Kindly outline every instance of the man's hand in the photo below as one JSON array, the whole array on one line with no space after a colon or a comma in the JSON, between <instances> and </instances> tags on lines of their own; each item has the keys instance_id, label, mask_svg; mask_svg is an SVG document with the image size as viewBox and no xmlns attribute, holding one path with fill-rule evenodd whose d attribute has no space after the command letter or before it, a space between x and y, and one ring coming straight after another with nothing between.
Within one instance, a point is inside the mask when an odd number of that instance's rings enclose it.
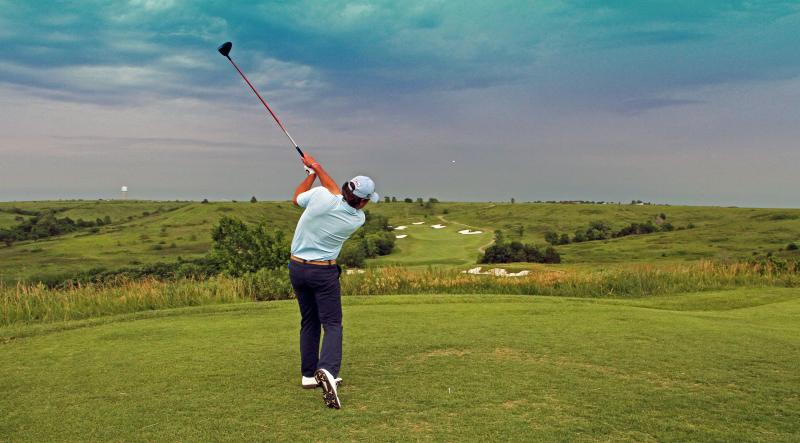
<instances>
[{"instance_id":1,"label":"man's hand","mask_svg":"<svg viewBox=\"0 0 800 443\"><path fill-rule=\"evenodd\" d=\"M320 179L320 184L327 189L334 195L340 195L341 193L336 183L328 174L321 165L317 162L315 158L307 153L301 158L305 166L313 170Z\"/></svg>"},{"instance_id":2,"label":"man's hand","mask_svg":"<svg viewBox=\"0 0 800 443\"><path fill-rule=\"evenodd\" d=\"M309 168L314 169L316 172L316 168L320 166L316 159L309 154L306 153L302 158L302 160L305 166Z\"/></svg>"}]
</instances>

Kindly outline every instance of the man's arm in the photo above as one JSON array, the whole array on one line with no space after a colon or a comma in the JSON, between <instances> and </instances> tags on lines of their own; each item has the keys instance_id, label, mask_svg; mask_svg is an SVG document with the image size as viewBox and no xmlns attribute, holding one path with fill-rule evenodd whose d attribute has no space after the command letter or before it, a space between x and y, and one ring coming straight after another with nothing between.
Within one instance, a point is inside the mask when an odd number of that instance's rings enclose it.
<instances>
[{"instance_id":1,"label":"man's arm","mask_svg":"<svg viewBox=\"0 0 800 443\"><path fill-rule=\"evenodd\" d=\"M341 195L341 192L337 184L322 167L313 157L306 153L303 159L304 164L315 171L315 175L319 176L320 184L334 195Z\"/></svg>"},{"instance_id":2,"label":"man's arm","mask_svg":"<svg viewBox=\"0 0 800 443\"><path fill-rule=\"evenodd\" d=\"M297 202L297 199L300 194L309 190L314 182L316 174L309 174L299 185L296 189L294 194L293 201L294 204L299 206Z\"/></svg>"}]
</instances>

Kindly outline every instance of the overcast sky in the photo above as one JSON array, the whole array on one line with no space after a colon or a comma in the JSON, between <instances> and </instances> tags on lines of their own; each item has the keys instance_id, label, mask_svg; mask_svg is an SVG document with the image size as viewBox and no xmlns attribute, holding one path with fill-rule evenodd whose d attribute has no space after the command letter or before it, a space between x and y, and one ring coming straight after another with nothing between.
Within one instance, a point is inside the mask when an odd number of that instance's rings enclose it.
<instances>
[{"instance_id":1,"label":"overcast sky","mask_svg":"<svg viewBox=\"0 0 800 443\"><path fill-rule=\"evenodd\" d=\"M800 207L800 43L800 1L412 1L212 1L151 0L59 2L0 1L0 200L118 197L120 187L127 184L131 197L158 199L287 199L304 174L294 151L232 67L215 49L227 39L235 43L231 54L283 120L295 139L340 181L356 174L371 175L383 195L435 197L448 200L525 200L577 199L782 207Z\"/></svg>"}]
</instances>

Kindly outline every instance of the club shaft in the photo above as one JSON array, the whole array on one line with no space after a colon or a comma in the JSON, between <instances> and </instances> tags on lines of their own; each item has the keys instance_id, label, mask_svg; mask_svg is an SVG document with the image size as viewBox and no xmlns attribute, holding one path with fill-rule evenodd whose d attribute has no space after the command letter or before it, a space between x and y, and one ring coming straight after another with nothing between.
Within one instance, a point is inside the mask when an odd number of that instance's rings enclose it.
<instances>
[{"instance_id":1,"label":"club shaft","mask_svg":"<svg viewBox=\"0 0 800 443\"><path fill-rule=\"evenodd\" d=\"M301 157L305 156L303 152L295 141L286 129L277 116L255 88L235 62L228 56L226 57L231 63L240 75L255 94L276 122L280 128L289 139Z\"/></svg>"}]
</instances>

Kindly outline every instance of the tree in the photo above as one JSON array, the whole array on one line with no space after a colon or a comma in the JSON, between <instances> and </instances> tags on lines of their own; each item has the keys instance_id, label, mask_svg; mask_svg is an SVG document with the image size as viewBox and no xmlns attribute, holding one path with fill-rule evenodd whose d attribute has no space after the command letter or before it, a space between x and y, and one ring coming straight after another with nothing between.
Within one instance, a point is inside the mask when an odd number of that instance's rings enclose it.
<instances>
[{"instance_id":1,"label":"tree","mask_svg":"<svg viewBox=\"0 0 800 443\"><path fill-rule=\"evenodd\" d=\"M547 231L544 236L545 241L550 244L553 245L558 244L559 238L558 234L556 232L552 231Z\"/></svg>"},{"instance_id":2,"label":"tree","mask_svg":"<svg viewBox=\"0 0 800 443\"><path fill-rule=\"evenodd\" d=\"M494 242L499 245L504 243L505 242L504 235L502 231L503 230L495 230L494 235Z\"/></svg>"},{"instance_id":3,"label":"tree","mask_svg":"<svg viewBox=\"0 0 800 443\"><path fill-rule=\"evenodd\" d=\"M558 244L563 245L569 244L570 243L570 239L568 234L564 233L560 236L558 243Z\"/></svg>"},{"instance_id":4,"label":"tree","mask_svg":"<svg viewBox=\"0 0 800 443\"><path fill-rule=\"evenodd\" d=\"M107 225L112 223L112 220L110 216L106 215L103 220L103 223Z\"/></svg>"},{"instance_id":5,"label":"tree","mask_svg":"<svg viewBox=\"0 0 800 443\"><path fill-rule=\"evenodd\" d=\"M428 199L428 202L433 204L438 203L439 203L439 200L436 198L432 198L432 197Z\"/></svg>"},{"instance_id":6,"label":"tree","mask_svg":"<svg viewBox=\"0 0 800 443\"><path fill-rule=\"evenodd\" d=\"M391 202L391 198L389 196L385 196L384 198L384 202L386 203L390 203Z\"/></svg>"},{"instance_id":7,"label":"tree","mask_svg":"<svg viewBox=\"0 0 800 443\"><path fill-rule=\"evenodd\" d=\"M208 204L209 202L210 201L206 198L204 198L201 203L202 204Z\"/></svg>"},{"instance_id":8,"label":"tree","mask_svg":"<svg viewBox=\"0 0 800 443\"><path fill-rule=\"evenodd\" d=\"M220 264L220 268L229 275L238 276L264 268L275 269L285 266L289 256L289 243L282 231L272 232L263 224L250 228L241 221L225 216L219 222L212 230L213 244L211 254L212 258Z\"/></svg>"},{"instance_id":9,"label":"tree","mask_svg":"<svg viewBox=\"0 0 800 443\"><path fill-rule=\"evenodd\" d=\"M397 200L395 196L392 196L391 198L391 202L393 203L397 202Z\"/></svg>"},{"instance_id":10,"label":"tree","mask_svg":"<svg viewBox=\"0 0 800 443\"><path fill-rule=\"evenodd\" d=\"M423 198L419 197L418 196L417 200L416 200L419 205L422 206L424 205L424 201Z\"/></svg>"},{"instance_id":11,"label":"tree","mask_svg":"<svg viewBox=\"0 0 800 443\"><path fill-rule=\"evenodd\" d=\"M257 200L255 196L252 196L250 200L250 203L257 203Z\"/></svg>"},{"instance_id":12,"label":"tree","mask_svg":"<svg viewBox=\"0 0 800 443\"><path fill-rule=\"evenodd\" d=\"M413 200L410 198L405 198L404 201L406 203L413 203Z\"/></svg>"},{"instance_id":13,"label":"tree","mask_svg":"<svg viewBox=\"0 0 800 443\"><path fill-rule=\"evenodd\" d=\"M510 203L513 204L515 203L515 198L512 197L510 200Z\"/></svg>"},{"instance_id":14,"label":"tree","mask_svg":"<svg viewBox=\"0 0 800 443\"><path fill-rule=\"evenodd\" d=\"M346 242L343 246L337 261L344 266L353 267L363 267L366 259L365 251L360 243Z\"/></svg>"},{"instance_id":15,"label":"tree","mask_svg":"<svg viewBox=\"0 0 800 443\"><path fill-rule=\"evenodd\" d=\"M561 262L561 258L559 253L552 247L547 247L545 251L543 259L543 263L549 263L556 264Z\"/></svg>"}]
</instances>

